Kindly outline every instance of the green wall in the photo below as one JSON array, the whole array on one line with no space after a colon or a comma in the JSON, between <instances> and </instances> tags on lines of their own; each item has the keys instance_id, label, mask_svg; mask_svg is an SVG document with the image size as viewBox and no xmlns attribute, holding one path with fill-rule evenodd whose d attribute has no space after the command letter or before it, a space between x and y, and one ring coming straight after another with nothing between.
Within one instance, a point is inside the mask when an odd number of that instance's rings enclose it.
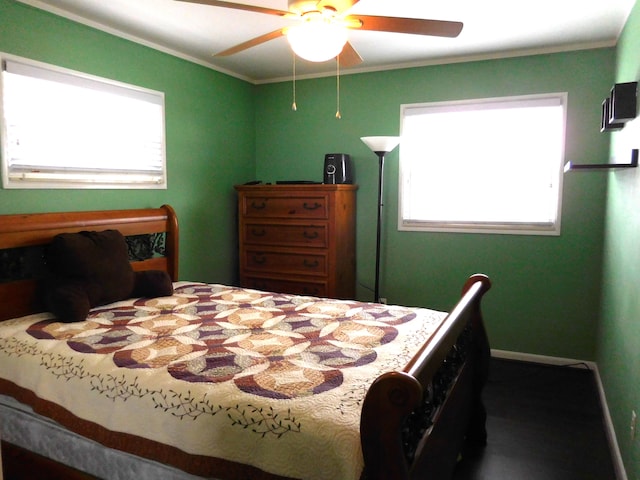
<instances>
[{"instance_id":1,"label":"green wall","mask_svg":"<svg viewBox=\"0 0 640 480\"><path fill-rule=\"evenodd\" d=\"M180 277L184 279L229 283L236 280L235 192L232 185L244 182L253 176L255 147L254 86L214 71L11 0L0 0L0 51L165 92L168 190L0 190L0 213L158 207L166 202L176 209L180 220L181 240ZM202 257L198 258L191 252L198 252Z\"/></svg>"},{"instance_id":2,"label":"green wall","mask_svg":"<svg viewBox=\"0 0 640 480\"><path fill-rule=\"evenodd\" d=\"M600 49L583 51L342 76L340 84L342 120L335 119L336 101L335 77L297 82L297 112L291 111L291 82L260 85L256 102L258 124L256 140L257 178L267 182L282 179L322 180L323 154L341 152L352 155L358 192L357 240L358 298L371 300L374 270L377 181L377 158L358 138L365 135L398 135L400 104L567 91L569 100L566 159L581 162L604 162L608 156L608 138L599 133L600 105L614 78L615 49ZM401 232L397 230L398 188L398 149L387 156L385 174L385 208L381 292L390 302L447 309L452 305L466 276L480 271L490 275L495 285L485 301L485 316L493 348L545 355L594 360L599 305L606 175L570 173L564 177L562 233L559 237Z\"/></svg>"},{"instance_id":3,"label":"green wall","mask_svg":"<svg viewBox=\"0 0 640 480\"><path fill-rule=\"evenodd\" d=\"M637 291L640 279L640 171L633 169L608 173L609 186L607 200L607 215L604 257L603 298L597 360L605 388L608 403L629 480L640 480L640 435L633 442L629 434L632 409L640 414L640 297ZM640 81L640 4L636 4L627 22L617 48L616 82ZM625 126L623 130L612 135L612 155L626 162L630 161L630 148L640 148L640 117Z\"/></svg>"}]
</instances>

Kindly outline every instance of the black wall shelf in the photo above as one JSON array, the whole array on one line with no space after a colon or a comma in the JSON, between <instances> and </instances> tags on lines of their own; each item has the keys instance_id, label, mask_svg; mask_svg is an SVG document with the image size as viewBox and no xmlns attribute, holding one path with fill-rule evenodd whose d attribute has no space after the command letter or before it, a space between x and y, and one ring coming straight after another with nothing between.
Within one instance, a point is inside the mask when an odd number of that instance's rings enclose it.
<instances>
[{"instance_id":1,"label":"black wall shelf","mask_svg":"<svg viewBox=\"0 0 640 480\"><path fill-rule=\"evenodd\" d=\"M595 164L575 164L571 162L567 162L565 165L564 172L573 171L603 170L619 169L628 168L634 168L638 167L638 163L639 149L632 149L631 154L631 163L617 163Z\"/></svg>"}]
</instances>

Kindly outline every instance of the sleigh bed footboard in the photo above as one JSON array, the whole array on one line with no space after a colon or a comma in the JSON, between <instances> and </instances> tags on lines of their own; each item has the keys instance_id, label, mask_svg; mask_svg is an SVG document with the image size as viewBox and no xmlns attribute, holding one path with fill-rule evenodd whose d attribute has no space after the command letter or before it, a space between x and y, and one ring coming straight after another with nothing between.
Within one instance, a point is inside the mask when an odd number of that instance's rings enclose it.
<instances>
[{"instance_id":1,"label":"sleigh bed footboard","mask_svg":"<svg viewBox=\"0 0 640 480\"><path fill-rule=\"evenodd\" d=\"M369 389L364 401L361 417L361 440L365 462L364 478L368 480L401 479L441 480L451 477L460 453L465 442L481 445L486 444L485 412L481 397L482 390L487 378L490 350L480 308L481 299L492 284L487 276L478 274L469 278L462 291L462 297L438 330L402 371L387 372L376 379Z\"/></svg>"}]
</instances>

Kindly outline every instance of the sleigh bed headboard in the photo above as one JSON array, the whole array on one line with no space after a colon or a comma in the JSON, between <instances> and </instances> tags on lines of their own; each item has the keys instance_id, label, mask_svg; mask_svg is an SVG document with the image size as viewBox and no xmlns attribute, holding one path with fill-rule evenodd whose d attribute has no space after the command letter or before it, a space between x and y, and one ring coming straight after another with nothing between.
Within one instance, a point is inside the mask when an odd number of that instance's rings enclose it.
<instances>
[{"instance_id":1,"label":"sleigh bed headboard","mask_svg":"<svg viewBox=\"0 0 640 480\"><path fill-rule=\"evenodd\" d=\"M178 226L176 214L171 206L165 205L159 208L52 213L0 215L0 321L43 311L38 288L44 269L44 250L57 234L84 231L98 231L112 229L120 231L127 240L132 268L136 271L145 270L162 270L167 272L173 281L178 280Z\"/></svg>"}]
</instances>

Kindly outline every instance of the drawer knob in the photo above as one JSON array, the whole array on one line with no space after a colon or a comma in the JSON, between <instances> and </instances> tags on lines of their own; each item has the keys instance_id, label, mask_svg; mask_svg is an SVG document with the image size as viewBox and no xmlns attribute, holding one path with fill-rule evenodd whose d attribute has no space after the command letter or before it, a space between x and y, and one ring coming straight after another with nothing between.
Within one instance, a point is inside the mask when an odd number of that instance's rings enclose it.
<instances>
[{"instance_id":1,"label":"drawer knob","mask_svg":"<svg viewBox=\"0 0 640 480\"><path fill-rule=\"evenodd\" d=\"M317 260L311 261L307 259L306 258L303 262L303 265L306 267L311 268L315 268L319 266L319 261Z\"/></svg>"},{"instance_id":2,"label":"drawer knob","mask_svg":"<svg viewBox=\"0 0 640 480\"><path fill-rule=\"evenodd\" d=\"M265 208L266 208L266 202L263 201L259 203L257 203L254 201L252 201L250 205L252 209L261 210Z\"/></svg>"},{"instance_id":3,"label":"drawer knob","mask_svg":"<svg viewBox=\"0 0 640 480\"><path fill-rule=\"evenodd\" d=\"M310 204L306 202L303 203L303 208L307 210L316 210L322 206L320 203L316 202L315 202L312 204Z\"/></svg>"},{"instance_id":4,"label":"drawer knob","mask_svg":"<svg viewBox=\"0 0 640 480\"><path fill-rule=\"evenodd\" d=\"M314 239L318 238L319 235L317 231L312 231L310 232L305 230L303 233L303 236L307 239Z\"/></svg>"},{"instance_id":5,"label":"drawer knob","mask_svg":"<svg viewBox=\"0 0 640 480\"><path fill-rule=\"evenodd\" d=\"M262 255L254 255L253 257L253 261L257 264L261 265L266 263L266 257Z\"/></svg>"},{"instance_id":6,"label":"drawer knob","mask_svg":"<svg viewBox=\"0 0 640 480\"><path fill-rule=\"evenodd\" d=\"M251 234L256 237L261 237L266 235L266 230L264 229L257 229L255 228L251 230Z\"/></svg>"}]
</instances>

